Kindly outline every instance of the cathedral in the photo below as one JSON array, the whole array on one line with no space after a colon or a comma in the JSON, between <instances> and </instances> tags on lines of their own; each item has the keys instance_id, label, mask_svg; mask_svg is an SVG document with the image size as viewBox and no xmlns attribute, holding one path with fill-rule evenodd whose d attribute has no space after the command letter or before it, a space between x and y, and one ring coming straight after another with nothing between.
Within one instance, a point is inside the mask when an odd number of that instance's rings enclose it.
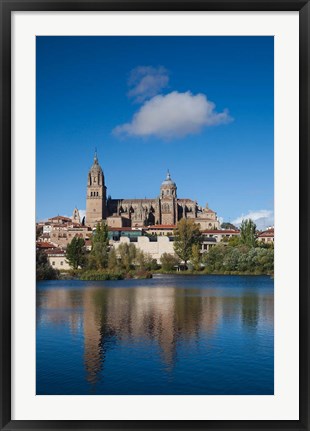
<instances>
[{"instance_id":1,"label":"cathedral","mask_svg":"<svg viewBox=\"0 0 310 431\"><path fill-rule=\"evenodd\" d=\"M189 218L194 220L198 224L202 230L209 229L218 229L220 225L216 213L207 206L203 207L199 206L197 202L190 199L177 197L177 187L168 170L165 180L160 185L160 192L159 196L153 199L113 199L107 196L107 189L105 182L104 174L98 160L97 153L95 153L93 165L89 170L87 184L86 215L86 225L93 227L102 220L107 220L108 225L114 227L126 227L139 228L157 225L174 227L181 218Z\"/></svg>"}]
</instances>

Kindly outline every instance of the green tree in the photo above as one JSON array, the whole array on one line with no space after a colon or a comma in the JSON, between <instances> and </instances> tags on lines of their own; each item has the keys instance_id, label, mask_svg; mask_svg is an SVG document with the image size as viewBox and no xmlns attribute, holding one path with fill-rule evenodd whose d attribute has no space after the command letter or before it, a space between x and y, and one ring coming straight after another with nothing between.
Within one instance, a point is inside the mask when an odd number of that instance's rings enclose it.
<instances>
[{"instance_id":1,"label":"green tree","mask_svg":"<svg viewBox=\"0 0 310 431\"><path fill-rule=\"evenodd\" d=\"M240 228L240 243L251 247L255 247L256 245L256 225L251 219L247 219L242 221Z\"/></svg>"},{"instance_id":2,"label":"green tree","mask_svg":"<svg viewBox=\"0 0 310 431\"><path fill-rule=\"evenodd\" d=\"M45 252L37 248L36 253L36 280L40 281L43 280L49 280L58 279L59 275L59 271L54 269L49 262L47 256Z\"/></svg>"},{"instance_id":3,"label":"green tree","mask_svg":"<svg viewBox=\"0 0 310 431\"><path fill-rule=\"evenodd\" d=\"M160 260L161 266L164 271L171 271L175 270L175 267L180 264L180 259L175 255L168 253L163 253L160 258Z\"/></svg>"},{"instance_id":4,"label":"green tree","mask_svg":"<svg viewBox=\"0 0 310 431\"><path fill-rule=\"evenodd\" d=\"M207 267L210 272L216 271L220 271L223 269L223 265L224 257L227 251L228 246L222 245L224 244L220 244L210 248L209 252L204 254L203 256L205 263Z\"/></svg>"},{"instance_id":5,"label":"green tree","mask_svg":"<svg viewBox=\"0 0 310 431\"><path fill-rule=\"evenodd\" d=\"M91 251L89 257L89 268L99 270L106 269L108 265L109 242L108 231L108 227L105 222L101 221L103 222L97 224L96 228L92 236L92 246Z\"/></svg>"},{"instance_id":6,"label":"green tree","mask_svg":"<svg viewBox=\"0 0 310 431\"><path fill-rule=\"evenodd\" d=\"M158 269L158 265L156 259L153 259L150 253L146 253L141 250L137 249L135 258L134 262L135 266L139 267L140 270L145 271L149 271Z\"/></svg>"},{"instance_id":7,"label":"green tree","mask_svg":"<svg viewBox=\"0 0 310 431\"><path fill-rule=\"evenodd\" d=\"M123 243L119 245L118 250L121 265L127 272L128 270L133 269L134 263L136 256L136 248L134 244L130 243L131 244Z\"/></svg>"},{"instance_id":8,"label":"green tree","mask_svg":"<svg viewBox=\"0 0 310 431\"><path fill-rule=\"evenodd\" d=\"M200 229L199 231L199 226L195 224L193 220L189 219L181 219L178 223L176 228L174 232L174 249L176 254L184 261L186 265L191 256L192 252L192 245L199 243L201 236Z\"/></svg>"},{"instance_id":9,"label":"green tree","mask_svg":"<svg viewBox=\"0 0 310 431\"><path fill-rule=\"evenodd\" d=\"M118 269L119 265L116 252L114 248L112 248L109 250L108 257L108 266L109 270L114 271Z\"/></svg>"},{"instance_id":10,"label":"green tree","mask_svg":"<svg viewBox=\"0 0 310 431\"><path fill-rule=\"evenodd\" d=\"M234 271L243 272L247 272L261 274L271 274L274 270L274 248L251 247L247 245L242 245L235 246L220 244L210 249L212 250L204 255L207 268L209 272L236 272Z\"/></svg>"},{"instance_id":11,"label":"green tree","mask_svg":"<svg viewBox=\"0 0 310 431\"><path fill-rule=\"evenodd\" d=\"M75 237L74 237L71 242L67 245L66 254L66 260L73 269L78 269L78 267L83 267L85 264L86 259L85 258L85 242L83 238Z\"/></svg>"},{"instance_id":12,"label":"green tree","mask_svg":"<svg viewBox=\"0 0 310 431\"><path fill-rule=\"evenodd\" d=\"M237 271L240 257L240 251L238 247L227 247L224 254L223 259L223 269L226 271Z\"/></svg>"},{"instance_id":13,"label":"green tree","mask_svg":"<svg viewBox=\"0 0 310 431\"><path fill-rule=\"evenodd\" d=\"M241 244L241 241L239 236L232 236L232 237L228 239L228 244L233 247L236 247Z\"/></svg>"},{"instance_id":14,"label":"green tree","mask_svg":"<svg viewBox=\"0 0 310 431\"><path fill-rule=\"evenodd\" d=\"M199 243L196 243L192 245L192 247L190 261L192 263L194 270L198 271L201 267L201 257L200 248L201 248Z\"/></svg>"}]
</instances>

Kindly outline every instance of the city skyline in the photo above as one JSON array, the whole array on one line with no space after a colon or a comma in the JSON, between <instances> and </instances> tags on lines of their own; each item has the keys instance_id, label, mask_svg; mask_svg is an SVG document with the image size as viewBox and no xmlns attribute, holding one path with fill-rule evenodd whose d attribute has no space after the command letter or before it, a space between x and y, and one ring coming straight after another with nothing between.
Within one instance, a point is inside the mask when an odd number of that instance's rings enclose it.
<instances>
[{"instance_id":1,"label":"city skyline","mask_svg":"<svg viewBox=\"0 0 310 431\"><path fill-rule=\"evenodd\" d=\"M85 209L87 174L92 163L95 147L104 172L107 194L115 198L140 198L157 196L168 168L181 196L195 198L202 207L208 202L223 221L240 222L241 218L251 216L263 228L273 223L273 37L37 37L37 221L59 214L70 216L75 205L82 213Z\"/></svg>"}]
</instances>

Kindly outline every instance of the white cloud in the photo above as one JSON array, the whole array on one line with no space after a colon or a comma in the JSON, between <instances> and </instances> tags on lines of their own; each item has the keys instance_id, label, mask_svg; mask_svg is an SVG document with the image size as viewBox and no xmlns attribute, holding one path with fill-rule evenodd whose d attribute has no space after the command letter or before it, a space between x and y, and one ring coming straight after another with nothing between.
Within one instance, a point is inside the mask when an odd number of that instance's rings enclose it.
<instances>
[{"instance_id":1,"label":"white cloud","mask_svg":"<svg viewBox=\"0 0 310 431\"><path fill-rule=\"evenodd\" d=\"M141 103L150 98L156 95L164 88L168 85L169 79L168 73L166 69L161 66L156 68L149 66L139 66L131 71L130 77L128 83L130 89L128 93L128 96L134 99L135 102Z\"/></svg>"},{"instance_id":2,"label":"white cloud","mask_svg":"<svg viewBox=\"0 0 310 431\"><path fill-rule=\"evenodd\" d=\"M243 214L231 222L236 225L240 225L242 222L242 220L248 219L252 219L255 223L257 227L257 229L261 230L274 225L274 216L273 211L269 210L262 209L262 210L253 211L249 211L246 215Z\"/></svg>"},{"instance_id":3,"label":"white cloud","mask_svg":"<svg viewBox=\"0 0 310 431\"><path fill-rule=\"evenodd\" d=\"M131 122L116 127L112 132L117 135L141 136L139 137L155 136L161 138L170 139L176 137L182 137L191 134L198 133L203 127L216 125L229 122L231 118L226 110L220 113L215 112L215 104L207 99L204 94L199 94L193 95L190 91L183 93L175 91L165 95L158 95L147 101L143 105L134 115Z\"/></svg>"}]
</instances>

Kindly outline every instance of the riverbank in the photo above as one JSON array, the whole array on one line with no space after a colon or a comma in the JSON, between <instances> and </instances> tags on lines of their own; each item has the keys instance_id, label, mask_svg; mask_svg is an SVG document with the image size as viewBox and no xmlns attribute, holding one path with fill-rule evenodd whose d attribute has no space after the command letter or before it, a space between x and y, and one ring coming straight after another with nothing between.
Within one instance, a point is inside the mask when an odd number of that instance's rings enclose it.
<instances>
[{"instance_id":1,"label":"riverbank","mask_svg":"<svg viewBox=\"0 0 310 431\"><path fill-rule=\"evenodd\" d=\"M184 276L189 275L197 275L201 276L210 275L247 275L245 276L251 275L256 276L267 275L273 277L274 273L273 272L249 271L209 271L205 270L199 271L192 270L176 271L164 271L161 270L157 271L153 271L153 275L156 274L169 275L167 274L179 276L180 275Z\"/></svg>"},{"instance_id":2,"label":"riverbank","mask_svg":"<svg viewBox=\"0 0 310 431\"><path fill-rule=\"evenodd\" d=\"M198 271L193 270L171 271L164 271L160 269L159 270L149 271L137 271L133 270L126 273L124 272L91 271L79 271L81 270L61 272L59 275L59 280L71 280L94 281L119 280L134 279L149 279L156 275L194 276L216 275L243 276L257 276L266 275L272 278L274 276L273 272L247 271L217 271L211 272L206 270Z\"/></svg>"},{"instance_id":3,"label":"riverbank","mask_svg":"<svg viewBox=\"0 0 310 431\"><path fill-rule=\"evenodd\" d=\"M153 277L152 273L148 271L138 271L120 272L98 271L91 270L87 271L83 271L79 270L72 271L64 271L59 274L59 280L71 280L94 281L119 280L134 279L148 279Z\"/></svg>"}]
</instances>

